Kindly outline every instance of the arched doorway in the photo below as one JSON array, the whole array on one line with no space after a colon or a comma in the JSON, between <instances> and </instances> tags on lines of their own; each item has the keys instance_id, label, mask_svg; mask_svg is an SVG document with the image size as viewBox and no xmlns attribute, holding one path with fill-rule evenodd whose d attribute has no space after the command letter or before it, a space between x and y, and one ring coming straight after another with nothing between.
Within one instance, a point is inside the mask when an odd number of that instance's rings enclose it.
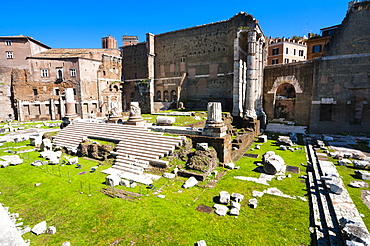
<instances>
[{"instance_id":1,"label":"arched doorway","mask_svg":"<svg viewBox=\"0 0 370 246\"><path fill-rule=\"evenodd\" d=\"M177 97L176 92L177 91L173 90L171 92L171 102L177 101Z\"/></svg>"},{"instance_id":2,"label":"arched doorway","mask_svg":"<svg viewBox=\"0 0 370 246\"><path fill-rule=\"evenodd\" d=\"M274 118L284 118L287 120L294 120L295 112L295 107L296 91L294 86L290 83L283 83L278 86L275 96L275 101L274 106L275 104L274 113Z\"/></svg>"}]
</instances>

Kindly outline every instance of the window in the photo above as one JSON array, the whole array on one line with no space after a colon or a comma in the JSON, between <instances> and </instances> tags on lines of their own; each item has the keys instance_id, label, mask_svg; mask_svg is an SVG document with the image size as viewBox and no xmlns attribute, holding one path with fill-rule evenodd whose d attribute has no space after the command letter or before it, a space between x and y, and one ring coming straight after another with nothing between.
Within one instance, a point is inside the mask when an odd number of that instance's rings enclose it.
<instances>
[{"instance_id":1,"label":"window","mask_svg":"<svg viewBox=\"0 0 370 246\"><path fill-rule=\"evenodd\" d=\"M48 70L49 69L41 69L41 77L49 77Z\"/></svg>"},{"instance_id":2,"label":"window","mask_svg":"<svg viewBox=\"0 0 370 246\"><path fill-rule=\"evenodd\" d=\"M63 69L61 67L57 67L56 69L57 75L57 79L62 79L63 77Z\"/></svg>"},{"instance_id":3,"label":"window","mask_svg":"<svg viewBox=\"0 0 370 246\"><path fill-rule=\"evenodd\" d=\"M296 55L296 49L293 50L293 55Z\"/></svg>"},{"instance_id":4,"label":"window","mask_svg":"<svg viewBox=\"0 0 370 246\"><path fill-rule=\"evenodd\" d=\"M12 45L12 41L10 40L5 40L5 45L7 46L11 46Z\"/></svg>"},{"instance_id":5,"label":"window","mask_svg":"<svg viewBox=\"0 0 370 246\"><path fill-rule=\"evenodd\" d=\"M313 47L313 52L311 53L315 53L323 51L322 50L322 46L320 45L316 45L314 46Z\"/></svg>"},{"instance_id":6,"label":"window","mask_svg":"<svg viewBox=\"0 0 370 246\"><path fill-rule=\"evenodd\" d=\"M273 66L275 64L278 64L278 58L274 59L272 61Z\"/></svg>"},{"instance_id":7,"label":"window","mask_svg":"<svg viewBox=\"0 0 370 246\"><path fill-rule=\"evenodd\" d=\"M289 54L289 49L290 48L286 47L286 54Z\"/></svg>"},{"instance_id":8,"label":"window","mask_svg":"<svg viewBox=\"0 0 370 246\"><path fill-rule=\"evenodd\" d=\"M186 62L186 61L185 57L181 57L180 60L180 62Z\"/></svg>"},{"instance_id":9,"label":"window","mask_svg":"<svg viewBox=\"0 0 370 246\"><path fill-rule=\"evenodd\" d=\"M71 77L76 77L76 69L70 69L70 73Z\"/></svg>"},{"instance_id":10,"label":"window","mask_svg":"<svg viewBox=\"0 0 370 246\"><path fill-rule=\"evenodd\" d=\"M37 96L38 94L37 89L32 89L33 91L34 96Z\"/></svg>"},{"instance_id":11,"label":"window","mask_svg":"<svg viewBox=\"0 0 370 246\"><path fill-rule=\"evenodd\" d=\"M299 50L299 56L302 56L300 57L304 56L304 50Z\"/></svg>"},{"instance_id":12,"label":"window","mask_svg":"<svg viewBox=\"0 0 370 246\"><path fill-rule=\"evenodd\" d=\"M53 89L55 90L55 95L58 95L56 96L60 95L60 90L57 88Z\"/></svg>"},{"instance_id":13,"label":"window","mask_svg":"<svg viewBox=\"0 0 370 246\"><path fill-rule=\"evenodd\" d=\"M284 63L289 63L289 59L285 58Z\"/></svg>"},{"instance_id":14,"label":"window","mask_svg":"<svg viewBox=\"0 0 370 246\"><path fill-rule=\"evenodd\" d=\"M7 59L13 59L13 52L11 51L6 51Z\"/></svg>"},{"instance_id":15,"label":"window","mask_svg":"<svg viewBox=\"0 0 370 246\"><path fill-rule=\"evenodd\" d=\"M293 64L295 62L297 61L294 59L292 59Z\"/></svg>"},{"instance_id":16,"label":"window","mask_svg":"<svg viewBox=\"0 0 370 246\"><path fill-rule=\"evenodd\" d=\"M279 48L274 48L272 51L272 55L278 55L279 53Z\"/></svg>"}]
</instances>

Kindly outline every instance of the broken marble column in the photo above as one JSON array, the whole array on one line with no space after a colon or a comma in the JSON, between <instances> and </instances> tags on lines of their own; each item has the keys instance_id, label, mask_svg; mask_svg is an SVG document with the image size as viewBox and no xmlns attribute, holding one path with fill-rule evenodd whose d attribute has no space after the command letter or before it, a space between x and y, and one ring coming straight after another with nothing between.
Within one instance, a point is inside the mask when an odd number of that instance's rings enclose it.
<instances>
[{"instance_id":1,"label":"broken marble column","mask_svg":"<svg viewBox=\"0 0 370 246\"><path fill-rule=\"evenodd\" d=\"M215 137L222 137L226 135L226 132L227 128L224 123L222 119L222 106L220 102L209 102L207 108L208 112L206 124L203 131L203 135Z\"/></svg>"},{"instance_id":2,"label":"broken marble column","mask_svg":"<svg viewBox=\"0 0 370 246\"><path fill-rule=\"evenodd\" d=\"M263 157L263 168L266 173L271 175L275 175L275 174L284 170L284 164L285 164L283 159L281 156L277 155L272 151L268 151L270 152L266 152Z\"/></svg>"},{"instance_id":3,"label":"broken marble column","mask_svg":"<svg viewBox=\"0 0 370 246\"><path fill-rule=\"evenodd\" d=\"M43 221L39 223L33 227L31 231L35 234L38 235L45 233L45 232L47 228L47 226L46 221Z\"/></svg>"},{"instance_id":4,"label":"broken marble column","mask_svg":"<svg viewBox=\"0 0 370 246\"><path fill-rule=\"evenodd\" d=\"M127 124L135 125L139 124L144 121L141 115L141 110L139 106L139 102L131 102L130 105L130 114L129 119L124 123Z\"/></svg>"},{"instance_id":5,"label":"broken marble column","mask_svg":"<svg viewBox=\"0 0 370 246\"><path fill-rule=\"evenodd\" d=\"M227 206L219 204L215 204L213 207L216 209L215 212L217 214L221 216L225 216L227 214L228 210L229 210Z\"/></svg>"},{"instance_id":6,"label":"broken marble column","mask_svg":"<svg viewBox=\"0 0 370 246\"><path fill-rule=\"evenodd\" d=\"M106 177L106 185L108 185L112 187L119 185L121 180L119 176L117 175L110 175Z\"/></svg>"},{"instance_id":7,"label":"broken marble column","mask_svg":"<svg viewBox=\"0 0 370 246\"><path fill-rule=\"evenodd\" d=\"M73 118L77 117L76 110L75 106L76 102L74 98L74 89L72 88L66 88L65 91L66 109L66 114L65 116L69 118Z\"/></svg>"},{"instance_id":8,"label":"broken marble column","mask_svg":"<svg viewBox=\"0 0 370 246\"><path fill-rule=\"evenodd\" d=\"M198 185L198 182L195 177L191 176L183 185L183 188L190 188L196 185L197 183Z\"/></svg>"}]
</instances>

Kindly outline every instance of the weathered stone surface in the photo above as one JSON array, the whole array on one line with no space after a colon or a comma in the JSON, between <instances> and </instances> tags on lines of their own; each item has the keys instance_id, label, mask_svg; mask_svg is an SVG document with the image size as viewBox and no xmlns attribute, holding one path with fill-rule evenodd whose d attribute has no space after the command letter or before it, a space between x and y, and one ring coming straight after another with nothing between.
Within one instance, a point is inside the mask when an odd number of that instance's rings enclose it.
<instances>
[{"instance_id":1,"label":"weathered stone surface","mask_svg":"<svg viewBox=\"0 0 370 246\"><path fill-rule=\"evenodd\" d=\"M369 184L363 181L351 181L349 185L350 186L354 188L368 188L369 186Z\"/></svg>"},{"instance_id":2,"label":"weathered stone surface","mask_svg":"<svg viewBox=\"0 0 370 246\"><path fill-rule=\"evenodd\" d=\"M207 245L205 240L201 240L197 242L197 246L206 246Z\"/></svg>"},{"instance_id":3,"label":"weathered stone surface","mask_svg":"<svg viewBox=\"0 0 370 246\"><path fill-rule=\"evenodd\" d=\"M157 116L156 120L156 124L158 125L165 126L170 126L175 123L176 119L176 117L162 116Z\"/></svg>"},{"instance_id":4,"label":"weathered stone surface","mask_svg":"<svg viewBox=\"0 0 370 246\"><path fill-rule=\"evenodd\" d=\"M164 173L163 176L165 178L172 179L176 177L176 175L172 173Z\"/></svg>"},{"instance_id":5,"label":"weathered stone surface","mask_svg":"<svg viewBox=\"0 0 370 246\"><path fill-rule=\"evenodd\" d=\"M218 162L217 155L216 151L213 149L209 149L205 151L203 150L196 150L195 152L188 154L189 159L187 163L186 164L187 169L190 169L209 173L213 171L213 170L217 165Z\"/></svg>"},{"instance_id":6,"label":"weathered stone surface","mask_svg":"<svg viewBox=\"0 0 370 246\"><path fill-rule=\"evenodd\" d=\"M49 226L47 229L46 234L54 235L56 232L56 227L54 226Z\"/></svg>"},{"instance_id":7,"label":"weathered stone surface","mask_svg":"<svg viewBox=\"0 0 370 246\"><path fill-rule=\"evenodd\" d=\"M232 201L230 203L230 207L235 208L237 208L239 211L241 207L241 204L238 202Z\"/></svg>"},{"instance_id":8,"label":"weathered stone surface","mask_svg":"<svg viewBox=\"0 0 370 246\"><path fill-rule=\"evenodd\" d=\"M354 168L363 169L364 169L369 166L370 163L366 161L364 161L354 160L353 162Z\"/></svg>"},{"instance_id":9,"label":"weathered stone surface","mask_svg":"<svg viewBox=\"0 0 370 246\"><path fill-rule=\"evenodd\" d=\"M363 180L370 180L370 172L367 171L357 170L355 172L356 177Z\"/></svg>"},{"instance_id":10,"label":"weathered stone surface","mask_svg":"<svg viewBox=\"0 0 370 246\"><path fill-rule=\"evenodd\" d=\"M240 212L240 211L241 210L235 207L233 207L231 208L229 213L231 214L229 215L238 216Z\"/></svg>"},{"instance_id":11,"label":"weathered stone surface","mask_svg":"<svg viewBox=\"0 0 370 246\"><path fill-rule=\"evenodd\" d=\"M183 188L190 188L198 184L198 182L196 178L195 177L191 177L183 184Z\"/></svg>"},{"instance_id":12,"label":"weathered stone surface","mask_svg":"<svg viewBox=\"0 0 370 246\"><path fill-rule=\"evenodd\" d=\"M275 153L271 151L264 153L263 160L264 160L263 163L264 164L263 168L266 173L269 174L273 175L283 170L284 165L284 161L282 157L278 155L271 153Z\"/></svg>"},{"instance_id":13,"label":"weathered stone surface","mask_svg":"<svg viewBox=\"0 0 370 246\"><path fill-rule=\"evenodd\" d=\"M232 162L227 162L229 163L225 163L225 167L229 169L234 169L235 168L235 164Z\"/></svg>"},{"instance_id":14,"label":"weathered stone surface","mask_svg":"<svg viewBox=\"0 0 370 246\"><path fill-rule=\"evenodd\" d=\"M50 139L46 138L44 139L43 139L41 144L40 146L40 150L43 151L52 150L52 144Z\"/></svg>"},{"instance_id":15,"label":"weathered stone surface","mask_svg":"<svg viewBox=\"0 0 370 246\"><path fill-rule=\"evenodd\" d=\"M216 204L213 206L216 210L215 209L215 213L221 216L225 216L227 214L228 210L229 210L227 206L218 204Z\"/></svg>"},{"instance_id":16,"label":"weathered stone surface","mask_svg":"<svg viewBox=\"0 0 370 246\"><path fill-rule=\"evenodd\" d=\"M342 160L338 160L338 165L341 166L345 166L352 163L350 160L346 159L340 159Z\"/></svg>"},{"instance_id":17,"label":"weathered stone surface","mask_svg":"<svg viewBox=\"0 0 370 246\"><path fill-rule=\"evenodd\" d=\"M70 165L74 165L78 164L78 157L73 157L68 159L68 164Z\"/></svg>"},{"instance_id":18,"label":"weathered stone surface","mask_svg":"<svg viewBox=\"0 0 370 246\"><path fill-rule=\"evenodd\" d=\"M260 135L258 138L258 142L266 143L267 141L267 135Z\"/></svg>"},{"instance_id":19,"label":"weathered stone surface","mask_svg":"<svg viewBox=\"0 0 370 246\"><path fill-rule=\"evenodd\" d=\"M230 201L230 194L226 191L221 191L219 194L219 202L223 204L228 204Z\"/></svg>"},{"instance_id":20,"label":"weathered stone surface","mask_svg":"<svg viewBox=\"0 0 370 246\"><path fill-rule=\"evenodd\" d=\"M115 175L110 175L106 177L106 185L112 186L113 187L117 185L119 185L121 180L119 176Z\"/></svg>"},{"instance_id":21,"label":"weathered stone surface","mask_svg":"<svg viewBox=\"0 0 370 246\"><path fill-rule=\"evenodd\" d=\"M250 199L248 205L252 208L256 208L257 206L258 200L254 198L252 199Z\"/></svg>"},{"instance_id":22,"label":"weathered stone surface","mask_svg":"<svg viewBox=\"0 0 370 246\"><path fill-rule=\"evenodd\" d=\"M244 199L244 195L243 195L239 193L232 193L231 195L231 199L239 203Z\"/></svg>"},{"instance_id":23,"label":"weathered stone surface","mask_svg":"<svg viewBox=\"0 0 370 246\"><path fill-rule=\"evenodd\" d=\"M291 140L289 136L279 136L277 141L277 145L280 145L293 146L293 142Z\"/></svg>"},{"instance_id":24,"label":"weathered stone surface","mask_svg":"<svg viewBox=\"0 0 370 246\"><path fill-rule=\"evenodd\" d=\"M47 226L46 221L43 221L39 223L33 227L31 231L35 234L38 235L45 233L45 232L47 228Z\"/></svg>"},{"instance_id":25,"label":"weathered stone surface","mask_svg":"<svg viewBox=\"0 0 370 246\"><path fill-rule=\"evenodd\" d=\"M123 179L121 179L119 183L119 185L127 187L130 187L130 183L129 180Z\"/></svg>"},{"instance_id":26,"label":"weathered stone surface","mask_svg":"<svg viewBox=\"0 0 370 246\"><path fill-rule=\"evenodd\" d=\"M196 146L196 150L198 150L207 151L208 149L208 143L197 143Z\"/></svg>"}]
</instances>

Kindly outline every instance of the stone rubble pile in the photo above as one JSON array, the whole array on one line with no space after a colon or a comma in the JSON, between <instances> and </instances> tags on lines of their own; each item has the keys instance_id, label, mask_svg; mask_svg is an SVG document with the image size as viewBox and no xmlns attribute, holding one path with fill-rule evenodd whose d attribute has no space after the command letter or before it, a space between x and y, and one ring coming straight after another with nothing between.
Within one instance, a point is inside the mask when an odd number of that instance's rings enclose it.
<instances>
[{"instance_id":1,"label":"stone rubble pile","mask_svg":"<svg viewBox=\"0 0 370 246\"><path fill-rule=\"evenodd\" d=\"M4 160L5 161L0 161L0 167L4 168L10 165L15 166L15 165L19 165L23 163L23 159L22 159L17 155L3 155L5 156L1 156L0 158Z\"/></svg>"},{"instance_id":2,"label":"stone rubble pile","mask_svg":"<svg viewBox=\"0 0 370 246\"><path fill-rule=\"evenodd\" d=\"M244 199L244 195L243 195L239 193L232 193L231 195L226 191L221 191L218 198L220 204L214 204L215 212L217 214L221 216L224 216L229 212L230 215L234 216L238 216L240 212L241 204L240 204L243 199ZM230 204L229 205L229 206L226 205Z\"/></svg>"}]
</instances>

